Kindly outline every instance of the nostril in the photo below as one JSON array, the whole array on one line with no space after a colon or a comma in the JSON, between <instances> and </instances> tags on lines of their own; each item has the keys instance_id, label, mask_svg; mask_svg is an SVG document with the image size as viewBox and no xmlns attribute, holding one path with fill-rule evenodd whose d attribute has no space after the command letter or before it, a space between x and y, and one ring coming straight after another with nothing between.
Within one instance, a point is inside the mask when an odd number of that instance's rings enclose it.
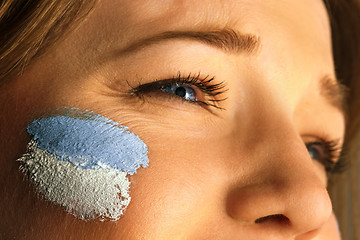
<instances>
[{"instance_id":1,"label":"nostril","mask_svg":"<svg viewBox=\"0 0 360 240\"><path fill-rule=\"evenodd\" d=\"M273 214L275 215L271 215L259 218L255 220L256 225L257 224L260 224L265 222L269 222L276 223L284 225L288 225L290 224L290 220L285 216L281 214Z\"/></svg>"}]
</instances>

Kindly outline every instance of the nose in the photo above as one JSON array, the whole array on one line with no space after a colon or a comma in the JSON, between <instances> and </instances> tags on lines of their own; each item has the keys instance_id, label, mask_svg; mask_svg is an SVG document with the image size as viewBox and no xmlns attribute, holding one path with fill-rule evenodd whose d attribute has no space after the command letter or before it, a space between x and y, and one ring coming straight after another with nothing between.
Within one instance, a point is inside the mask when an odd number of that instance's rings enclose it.
<instances>
[{"instance_id":1,"label":"nose","mask_svg":"<svg viewBox=\"0 0 360 240\"><path fill-rule=\"evenodd\" d=\"M264 138L257 143L257 147L253 148L248 155L248 159L242 161L243 166L247 162L251 162L250 166L241 173L238 181L229 192L227 200L227 213L235 220L246 225L254 230L259 238L257 239L263 239L259 236L268 236L264 239L272 239L270 236L276 236L275 239L310 239L315 236L320 229L328 220L332 211L332 206L325 184L319 176L320 169L315 166L310 157L301 139L295 133L291 134L287 131L287 137L267 139Z\"/></svg>"}]
</instances>

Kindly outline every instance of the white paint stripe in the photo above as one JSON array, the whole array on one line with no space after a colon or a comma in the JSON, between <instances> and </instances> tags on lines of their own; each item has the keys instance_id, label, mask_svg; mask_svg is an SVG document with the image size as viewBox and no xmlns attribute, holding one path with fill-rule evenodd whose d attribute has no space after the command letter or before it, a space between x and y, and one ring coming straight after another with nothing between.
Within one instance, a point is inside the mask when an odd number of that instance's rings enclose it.
<instances>
[{"instance_id":1,"label":"white paint stripe","mask_svg":"<svg viewBox=\"0 0 360 240\"><path fill-rule=\"evenodd\" d=\"M101 220L107 219L115 221L119 219L130 202L129 188L130 184L125 172L120 171L116 169L101 169L95 170L79 168L69 162L60 161L54 156L45 151L38 148L35 141L31 140L28 145L28 151L18 161L22 162L21 170L28 175L39 191L45 198L66 208L68 212L84 220L98 218Z\"/></svg>"}]
</instances>

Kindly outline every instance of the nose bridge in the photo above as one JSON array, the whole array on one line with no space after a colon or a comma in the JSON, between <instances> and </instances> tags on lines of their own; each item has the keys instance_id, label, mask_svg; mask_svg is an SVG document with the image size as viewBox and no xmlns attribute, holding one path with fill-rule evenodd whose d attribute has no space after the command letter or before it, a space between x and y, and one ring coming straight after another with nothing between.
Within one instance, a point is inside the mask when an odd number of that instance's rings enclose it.
<instances>
[{"instance_id":1,"label":"nose bridge","mask_svg":"<svg viewBox=\"0 0 360 240\"><path fill-rule=\"evenodd\" d=\"M257 128L264 134L253 133L257 135L256 141L252 142L247 155L252 166L249 171L242 176L242 179L246 178L247 184L235 186L229 194L227 205L228 212L231 217L242 222L246 222L258 227L271 225L273 230L280 234L293 237L313 231L321 227L331 215L332 209L331 202L324 184L318 176L313 163L308 154L305 146L295 128L290 121L277 121L267 124L267 128L263 127Z\"/></svg>"}]
</instances>

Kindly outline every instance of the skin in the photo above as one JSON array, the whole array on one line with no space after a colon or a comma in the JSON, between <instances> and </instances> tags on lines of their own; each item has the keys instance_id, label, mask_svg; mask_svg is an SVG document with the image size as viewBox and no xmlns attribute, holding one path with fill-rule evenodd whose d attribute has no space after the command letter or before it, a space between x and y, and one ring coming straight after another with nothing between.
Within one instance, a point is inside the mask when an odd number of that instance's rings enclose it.
<instances>
[{"instance_id":1,"label":"skin","mask_svg":"<svg viewBox=\"0 0 360 240\"><path fill-rule=\"evenodd\" d=\"M91 239L295 239L340 239L326 186L326 174L321 164L311 159L304 143L322 138L324 134L329 138L342 140L345 127L343 113L320 95L319 85L323 76L335 77L331 48L329 21L325 8L321 1L268 0L210 1L176 0L125 1L102 0L85 22L36 61L19 77L0 89L0 120L1 132L0 149L8 149L1 153L0 169L1 202L1 215L5 219L0 228L4 236L19 239ZM19 165L15 160L23 154L29 138L24 129L31 120L43 116L59 107L74 107L91 110L127 126L149 146L150 166L131 176L131 204L118 222L80 221L59 207L39 198L18 169ZM214 76L216 82L225 82L228 91L222 95L228 99L219 103L224 110L193 104L159 92L146 93L142 99L129 93L132 86L176 76L179 71L185 75L192 73ZM119 50L134 42L161 32L178 30L191 31L219 30L225 28L258 36L262 43L255 52L250 54L225 52L200 42L188 40L171 40L152 45L130 54L119 54ZM254 222L262 217L268 217L259 223Z\"/></svg>"}]
</instances>

